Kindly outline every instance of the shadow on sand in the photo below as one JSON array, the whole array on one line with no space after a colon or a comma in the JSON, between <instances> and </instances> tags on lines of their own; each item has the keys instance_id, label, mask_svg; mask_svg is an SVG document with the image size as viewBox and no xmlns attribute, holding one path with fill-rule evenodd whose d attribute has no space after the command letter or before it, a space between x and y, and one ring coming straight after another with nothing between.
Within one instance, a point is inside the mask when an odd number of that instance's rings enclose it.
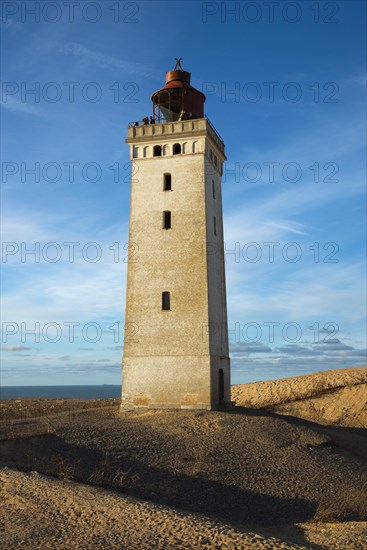
<instances>
[{"instance_id":1,"label":"shadow on sand","mask_svg":"<svg viewBox=\"0 0 367 550\"><path fill-rule=\"evenodd\" d=\"M334 425L324 425L320 424L294 416L276 413L268 409L255 409L238 406L234 406L225 410L226 413L257 417L265 417L272 418L284 421L292 425L301 426L306 428L310 428L314 431L328 437L332 440L330 446L334 446L350 453L356 457L367 460L367 430L363 428L353 428Z\"/></svg>"},{"instance_id":2,"label":"shadow on sand","mask_svg":"<svg viewBox=\"0 0 367 550\"><path fill-rule=\"evenodd\" d=\"M35 436L0 441L0 460L3 465L25 471L35 470L43 474L59 478L67 477L83 483L92 483L99 465L104 465L105 475L99 477L98 485L121 491L127 495L215 518L230 524L243 531L253 531L280 538L275 525L305 522L314 516L315 504L302 499L289 499L255 493L204 478L200 476L176 475L166 469L154 468L143 462L117 458L111 453L106 464L106 455L100 450L67 443L61 438L52 434ZM302 529L293 525L287 527L286 541L316 549L321 547L308 543L304 538ZM115 482L119 472L125 472L123 487Z\"/></svg>"},{"instance_id":3,"label":"shadow on sand","mask_svg":"<svg viewBox=\"0 0 367 550\"><path fill-rule=\"evenodd\" d=\"M130 418L114 417L104 419L105 424L83 422L77 426L81 437L72 443L53 433L20 437L14 435L29 428L34 435L34 429L42 429L42 422L35 423L25 420L17 423L15 431L8 432L11 439L0 439L0 464L26 471L34 470L49 476L72 479L79 482L98 485L141 499L218 519L243 531L252 531L310 548L321 548L306 541L302 528L294 524L307 522L315 516L317 499L285 497L289 480L282 486L276 486L275 479L266 480L266 494L246 489L246 475L252 475L242 454L244 446L235 447L236 455L232 463L224 458L220 466L225 483L219 476L211 480L211 474L191 467L191 463L182 466L182 460L193 459L185 456L182 427L198 416L194 414L189 417L183 416L179 430L168 435L166 431L166 418L162 417L164 431L153 429L153 424L142 419L140 433L134 416ZM334 452L349 455L351 461L361 465L360 459L367 456L365 430L323 425L262 409L250 409L242 407L234 407L220 413L217 419L225 418L235 420L234 415L269 418L280 420L280 424L271 429L283 430L284 423L308 429L327 437L325 441L314 446L327 446L331 453L328 464L332 465ZM217 454L209 456L215 463L220 459L225 446L230 447L230 442L222 439L221 431L217 431L218 436L212 449ZM256 432L236 432L242 423L232 422L228 437L245 437ZM234 466L241 460L242 472L236 480L229 474ZM60 426L74 425L74 417L62 421ZM194 436L201 446L205 445L198 435ZM175 467L176 452L181 462ZM269 465L269 478L274 470ZM180 416L176 416L174 424L180 421ZM265 477L266 469L259 469ZM172 463L166 458L170 456L174 459ZM302 485L298 494L302 495ZM297 470L291 470L293 476ZM263 427L260 421L259 430ZM307 477L304 482L308 486Z\"/></svg>"}]
</instances>

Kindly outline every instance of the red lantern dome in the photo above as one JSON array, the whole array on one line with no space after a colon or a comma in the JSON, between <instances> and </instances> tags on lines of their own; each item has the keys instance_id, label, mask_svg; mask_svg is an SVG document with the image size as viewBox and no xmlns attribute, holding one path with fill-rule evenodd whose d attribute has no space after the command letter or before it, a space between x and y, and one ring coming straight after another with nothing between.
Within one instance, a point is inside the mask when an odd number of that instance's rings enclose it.
<instances>
[{"instance_id":1,"label":"red lantern dome","mask_svg":"<svg viewBox=\"0 0 367 550\"><path fill-rule=\"evenodd\" d=\"M174 69L166 73L166 85L162 88L152 94L151 98L153 103L153 116L156 122L170 122L188 119L204 118L204 109L205 95L190 85L191 74L183 70L181 66L181 58L176 58L176 65Z\"/></svg>"}]
</instances>

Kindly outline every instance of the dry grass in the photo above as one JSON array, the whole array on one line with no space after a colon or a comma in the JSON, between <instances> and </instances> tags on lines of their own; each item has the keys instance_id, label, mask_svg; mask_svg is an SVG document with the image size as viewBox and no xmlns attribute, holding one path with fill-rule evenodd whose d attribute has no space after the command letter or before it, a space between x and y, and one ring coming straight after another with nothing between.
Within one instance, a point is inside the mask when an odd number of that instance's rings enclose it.
<instances>
[{"instance_id":1,"label":"dry grass","mask_svg":"<svg viewBox=\"0 0 367 550\"><path fill-rule=\"evenodd\" d=\"M182 475L189 475L194 477L200 474L203 469L205 465L205 461L206 457L205 449L199 446L194 446L187 448L187 452L183 455L180 456L174 452L171 456L169 464L171 472L178 478Z\"/></svg>"},{"instance_id":2,"label":"dry grass","mask_svg":"<svg viewBox=\"0 0 367 550\"><path fill-rule=\"evenodd\" d=\"M311 521L317 523L321 523L355 521L367 521L367 493L361 489L352 488L340 498L338 502L327 500L322 501L319 503L314 516Z\"/></svg>"},{"instance_id":3,"label":"dry grass","mask_svg":"<svg viewBox=\"0 0 367 550\"><path fill-rule=\"evenodd\" d=\"M29 472L34 471L50 476L55 477L60 479L77 480L79 476L78 467L80 460L71 459L60 455L53 456L46 462L39 460L28 452L25 456L25 459L22 465L22 469Z\"/></svg>"},{"instance_id":4,"label":"dry grass","mask_svg":"<svg viewBox=\"0 0 367 550\"><path fill-rule=\"evenodd\" d=\"M88 482L94 485L108 487L123 491L132 486L138 481L139 477L138 473L131 473L130 470L125 472L121 470L121 468L115 466L108 452L105 452L100 462L93 473L88 479Z\"/></svg>"},{"instance_id":5,"label":"dry grass","mask_svg":"<svg viewBox=\"0 0 367 550\"><path fill-rule=\"evenodd\" d=\"M130 471L123 471L112 459L108 452L105 452L101 460L93 472L86 481L90 484L114 489L123 492L128 488L131 488L139 479L139 475ZM37 459L29 453L27 453L22 468L25 471L35 471L50 476L61 479L78 481L82 478L80 468L80 461L59 455L50 457L46 463Z\"/></svg>"},{"instance_id":6,"label":"dry grass","mask_svg":"<svg viewBox=\"0 0 367 550\"><path fill-rule=\"evenodd\" d=\"M52 475L61 479L67 479L72 480L77 478L77 468L80 461L72 461L62 456L58 456L54 458L51 468Z\"/></svg>"}]
</instances>

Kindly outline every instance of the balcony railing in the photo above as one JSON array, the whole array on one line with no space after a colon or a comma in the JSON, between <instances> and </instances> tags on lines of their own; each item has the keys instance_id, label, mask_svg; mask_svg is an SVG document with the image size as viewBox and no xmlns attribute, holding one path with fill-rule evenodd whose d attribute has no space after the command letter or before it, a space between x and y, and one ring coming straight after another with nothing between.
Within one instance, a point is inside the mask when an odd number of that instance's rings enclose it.
<instances>
[{"instance_id":1,"label":"balcony railing","mask_svg":"<svg viewBox=\"0 0 367 550\"><path fill-rule=\"evenodd\" d=\"M128 134L128 138L135 138L147 136L162 136L182 133L188 133L193 131L208 130L213 140L224 153L224 144L223 140L209 119L206 116L205 118L184 120L183 121L150 123L136 122L129 122Z\"/></svg>"}]
</instances>

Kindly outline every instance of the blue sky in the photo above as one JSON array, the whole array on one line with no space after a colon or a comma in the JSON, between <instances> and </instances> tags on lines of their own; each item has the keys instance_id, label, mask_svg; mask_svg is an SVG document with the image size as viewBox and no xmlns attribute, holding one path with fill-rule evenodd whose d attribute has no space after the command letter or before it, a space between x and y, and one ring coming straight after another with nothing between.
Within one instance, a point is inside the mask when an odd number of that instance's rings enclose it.
<instances>
[{"instance_id":1,"label":"blue sky","mask_svg":"<svg viewBox=\"0 0 367 550\"><path fill-rule=\"evenodd\" d=\"M276 378L335 368L365 365L365 108L365 2L333 2L239 2L80 2L73 8L64 2L2 2L2 297L2 385L119 384L121 376L129 205L129 179L128 148L124 141L128 123L151 113L150 95L164 83L165 72L173 68L175 57L183 57L183 68L191 72L193 85L207 94L206 113L225 141L228 159L223 178L223 198L228 306L233 383ZM38 4L39 13L29 13Z\"/></svg>"}]
</instances>

